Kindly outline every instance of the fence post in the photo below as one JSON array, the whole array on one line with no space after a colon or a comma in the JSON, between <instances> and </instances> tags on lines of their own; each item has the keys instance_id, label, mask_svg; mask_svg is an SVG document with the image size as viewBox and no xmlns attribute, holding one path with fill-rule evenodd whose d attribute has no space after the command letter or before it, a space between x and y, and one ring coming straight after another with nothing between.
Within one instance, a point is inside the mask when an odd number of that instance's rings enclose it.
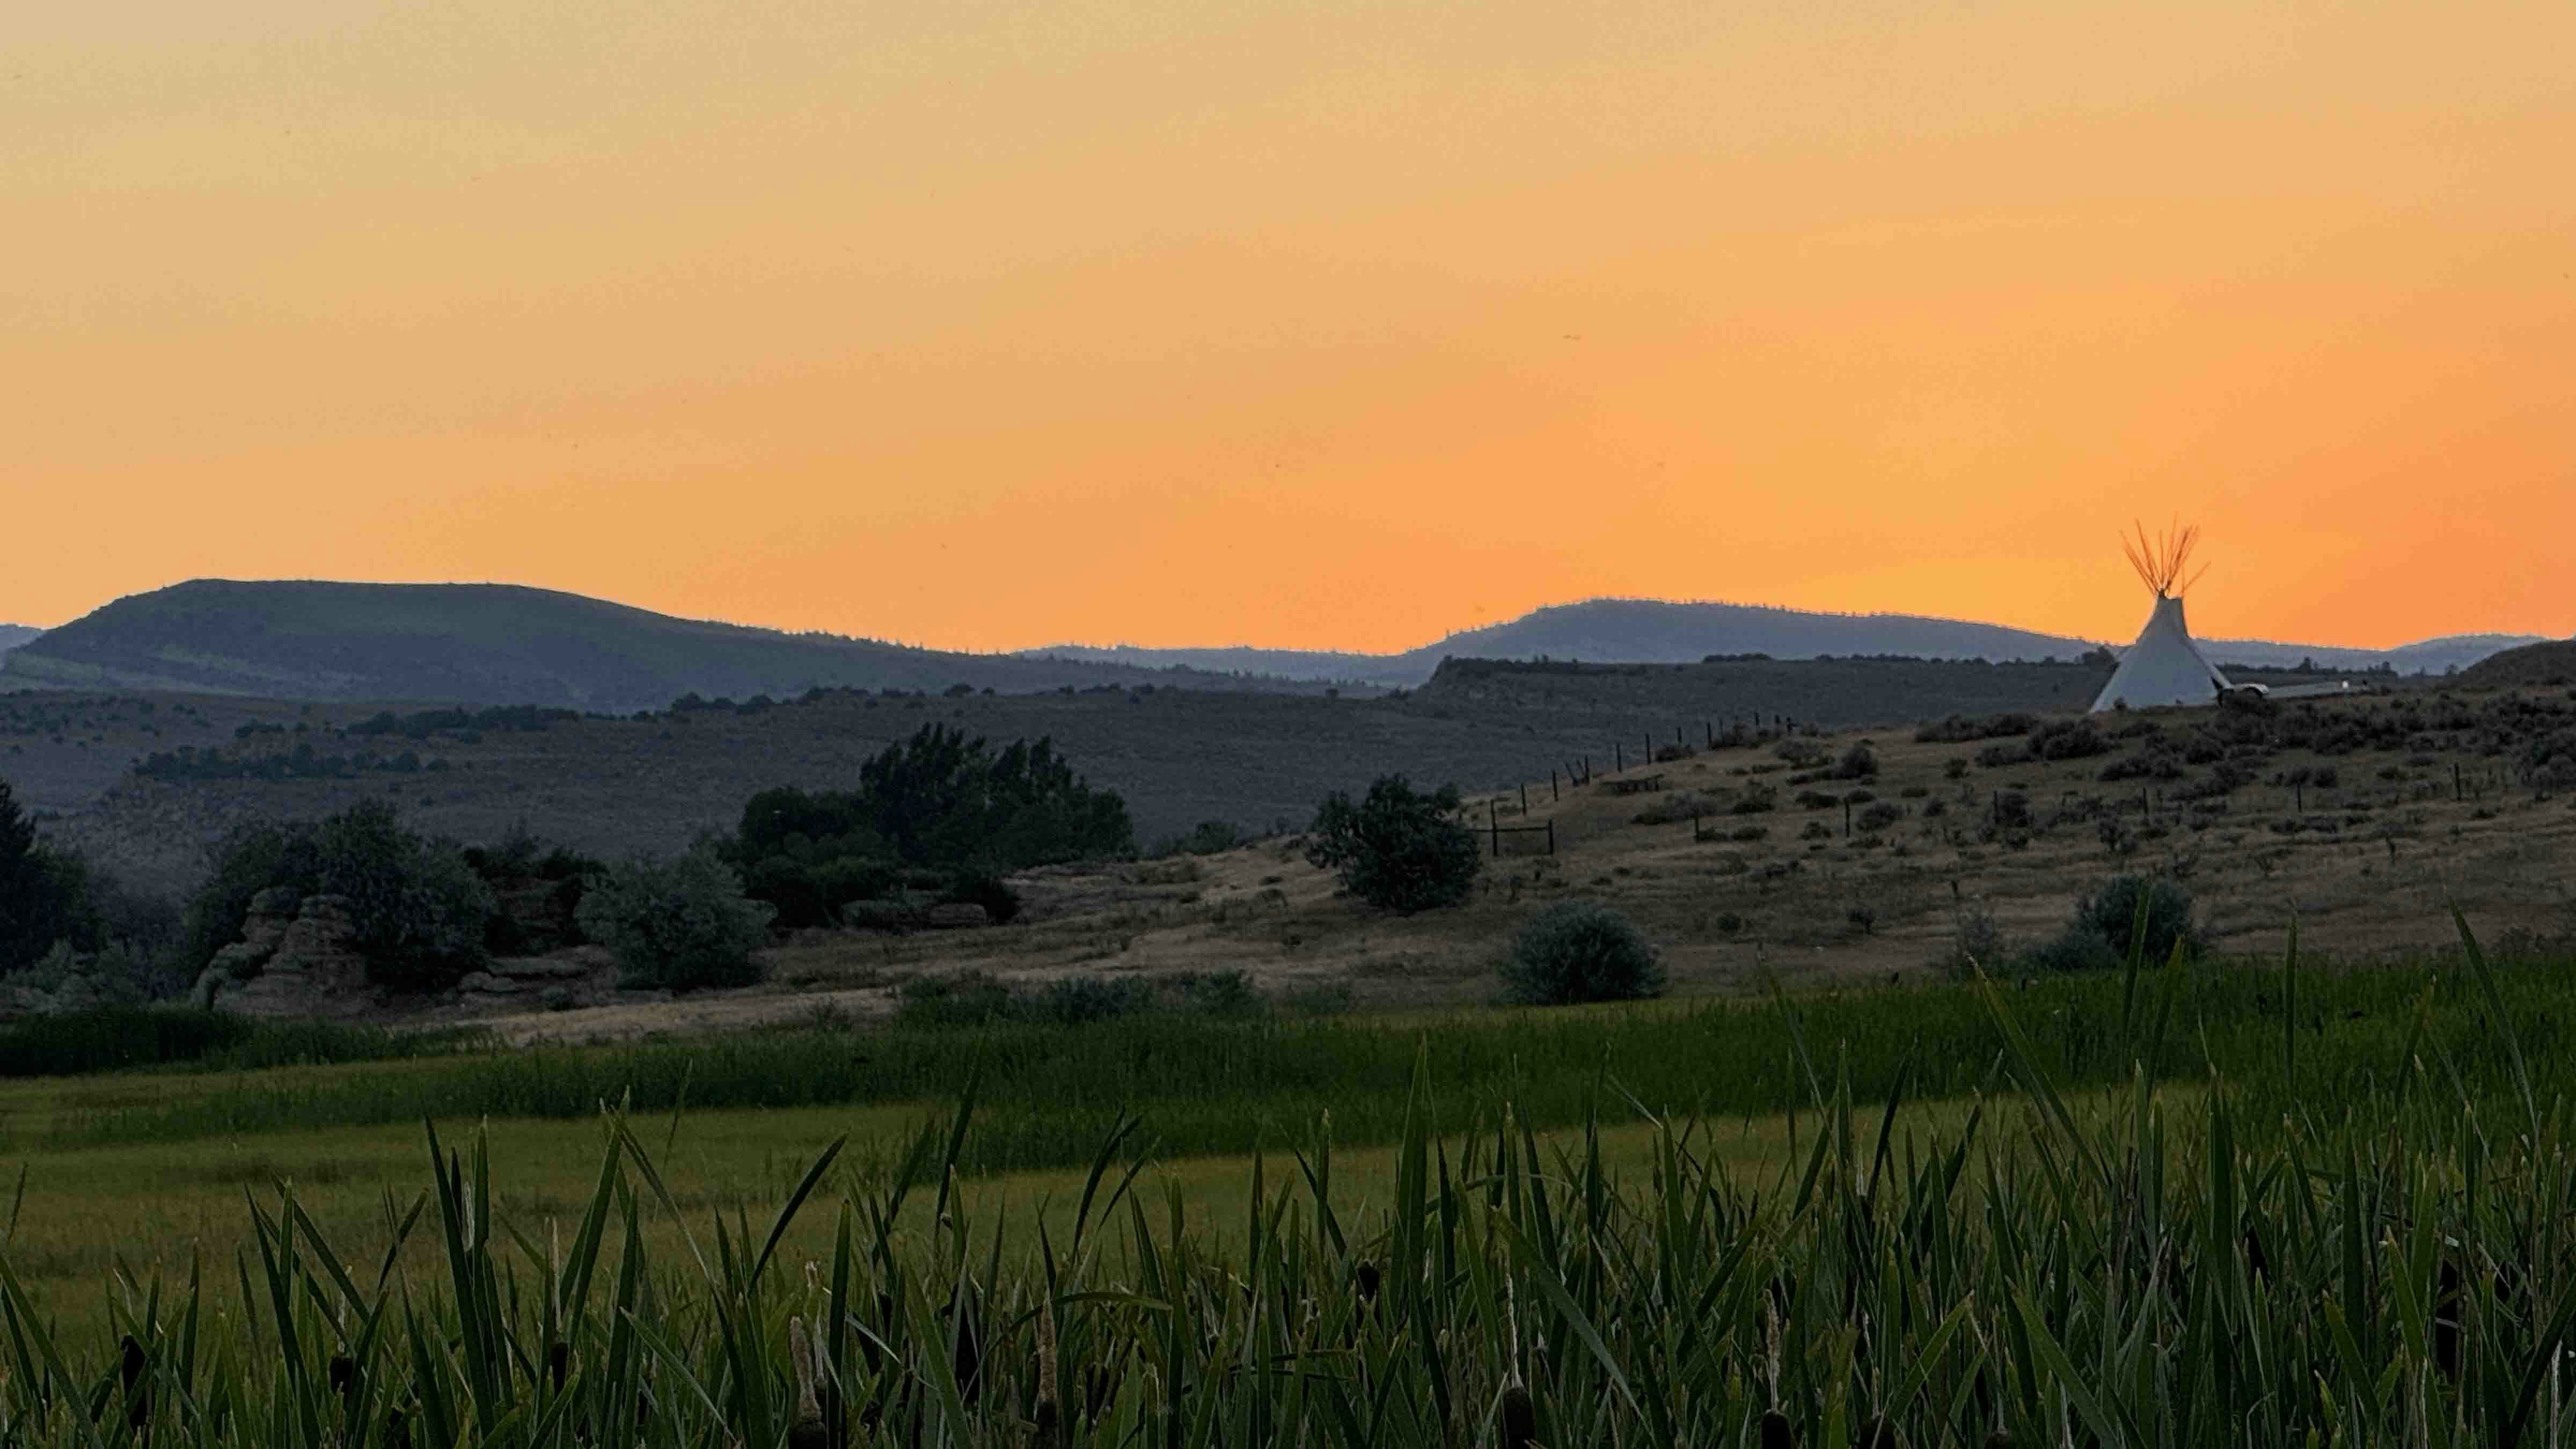
<instances>
[{"instance_id":1,"label":"fence post","mask_svg":"<svg viewBox=\"0 0 2576 1449\"><path fill-rule=\"evenodd\" d=\"M1523 814L1526 815L1528 808L1528 794L1527 785L1524 781L1519 786L1520 807Z\"/></svg>"},{"instance_id":2,"label":"fence post","mask_svg":"<svg viewBox=\"0 0 2576 1449\"><path fill-rule=\"evenodd\" d=\"M1620 742L1614 739L1614 773L1624 772L1624 745Z\"/></svg>"},{"instance_id":3,"label":"fence post","mask_svg":"<svg viewBox=\"0 0 2576 1449\"><path fill-rule=\"evenodd\" d=\"M1552 818L1546 822L1547 839L1547 849L1549 856L1553 857L1556 853L1556 846L1553 820Z\"/></svg>"},{"instance_id":4,"label":"fence post","mask_svg":"<svg viewBox=\"0 0 2576 1449\"><path fill-rule=\"evenodd\" d=\"M1493 857L1498 859L1500 854L1499 845L1499 827L1495 809L1495 802L1489 801L1489 829L1491 833L1491 845Z\"/></svg>"},{"instance_id":5,"label":"fence post","mask_svg":"<svg viewBox=\"0 0 2576 1449\"><path fill-rule=\"evenodd\" d=\"M1558 771L1552 766L1551 771L1551 799L1552 803L1561 799L1558 784Z\"/></svg>"}]
</instances>

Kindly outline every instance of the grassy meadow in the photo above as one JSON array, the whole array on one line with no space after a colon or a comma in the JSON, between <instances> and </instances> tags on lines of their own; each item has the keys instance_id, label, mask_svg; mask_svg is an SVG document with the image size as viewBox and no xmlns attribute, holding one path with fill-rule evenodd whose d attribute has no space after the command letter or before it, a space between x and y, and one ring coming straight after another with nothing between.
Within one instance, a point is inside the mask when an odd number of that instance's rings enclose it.
<instances>
[{"instance_id":1,"label":"grassy meadow","mask_svg":"<svg viewBox=\"0 0 2576 1449\"><path fill-rule=\"evenodd\" d=\"M2566 1022L2576 961L2543 955L2491 962L2470 946L2394 966L2239 960L2021 983L1952 983L1562 1012L1449 1012L1400 1020L1129 1019L1088 1026L825 1031L495 1054L460 1039L427 1057L249 1068L230 1057L0 1084L0 1179L12 1194L0 1250L0 1443L100 1443L127 1420L192 1443L572 1444L631 1423L634 1443L1372 1443L1789 1442L2038 1443L2265 1443L2537 1443L2569 1414L2553 1355L2576 1315Z\"/></svg>"}]
</instances>

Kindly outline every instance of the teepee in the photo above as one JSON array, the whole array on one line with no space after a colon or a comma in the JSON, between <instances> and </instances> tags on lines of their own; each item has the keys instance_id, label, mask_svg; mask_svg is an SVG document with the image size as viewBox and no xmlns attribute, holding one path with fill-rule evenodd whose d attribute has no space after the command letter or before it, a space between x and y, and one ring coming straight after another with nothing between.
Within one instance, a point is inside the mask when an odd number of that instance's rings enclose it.
<instances>
[{"instance_id":1,"label":"teepee","mask_svg":"<svg viewBox=\"0 0 2576 1449\"><path fill-rule=\"evenodd\" d=\"M2094 713L2125 705L2130 708L2209 705L2231 687L2226 677L2203 656L2189 634L2182 597L2199 573L2185 573L2198 535L2196 525L2173 528L2151 540L2140 525L2134 539L2123 538L2124 551L2155 598L2153 613L2093 706Z\"/></svg>"}]
</instances>

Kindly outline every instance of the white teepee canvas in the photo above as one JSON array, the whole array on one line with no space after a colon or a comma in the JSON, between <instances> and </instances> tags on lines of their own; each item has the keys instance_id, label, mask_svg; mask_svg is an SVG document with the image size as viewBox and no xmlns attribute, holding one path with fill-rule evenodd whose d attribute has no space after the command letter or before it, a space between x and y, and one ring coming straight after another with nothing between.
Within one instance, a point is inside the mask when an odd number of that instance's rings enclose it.
<instances>
[{"instance_id":1,"label":"white teepee canvas","mask_svg":"<svg viewBox=\"0 0 2576 1449\"><path fill-rule=\"evenodd\" d=\"M2192 639L2186 622L2183 594L2197 574L2185 579L2184 570L2197 535L2196 527L2173 530L2151 542L2140 527L2135 543L2123 540L2134 566L2156 597L2151 617L2092 707L2097 714L2124 705L2129 708L2209 705L2231 687L2224 675L2203 656Z\"/></svg>"}]
</instances>

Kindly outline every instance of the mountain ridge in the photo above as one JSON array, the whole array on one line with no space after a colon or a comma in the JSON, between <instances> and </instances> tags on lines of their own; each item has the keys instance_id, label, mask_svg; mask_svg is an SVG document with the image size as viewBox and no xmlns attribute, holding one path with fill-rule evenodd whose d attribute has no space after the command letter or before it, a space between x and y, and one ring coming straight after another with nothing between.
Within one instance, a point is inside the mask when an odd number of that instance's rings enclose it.
<instances>
[{"instance_id":1,"label":"mountain ridge","mask_svg":"<svg viewBox=\"0 0 2576 1449\"><path fill-rule=\"evenodd\" d=\"M2103 642L1979 622L1898 613L1846 614L1716 602L1599 598L1545 607L1504 623L1455 632L1421 648L1389 654L1261 649L1162 649L1060 645L1023 654L1151 666L1217 667L1220 660L1239 660L1286 677L1358 681L1407 688L1426 682L1446 657L1521 659L1552 658L1631 663L1694 663L1715 655L1766 654L1783 659L1896 655L1919 658L1984 658L1996 663L2072 659L2106 646ZM2402 673L2439 673L2541 639L2541 635L2473 634L2426 639L2392 649L2365 649L2262 640L2200 639L2200 645L2216 662L2270 667L2295 666L2307 659L2330 671L2359 672L2386 665Z\"/></svg>"},{"instance_id":2,"label":"mountain ridge","mask_svg":"<svg viewBox=\"0 0 2576 1449\"><path fill-rule=\"evenodd\" d=\"M318 700L413 700L460 704L529 704L613 713L664 707L685 693L737 697L797 694L814 687L1011 692L1201 682L1187 672L1118 664L950 653L864 640L679 618L577 594L503 584L399 584L201 579L119 599L0 656L0 680L28 687L152 688ZM1313 689L1296 683L1228 681L1228 687Z\"/></svg>"}]
</instances>

